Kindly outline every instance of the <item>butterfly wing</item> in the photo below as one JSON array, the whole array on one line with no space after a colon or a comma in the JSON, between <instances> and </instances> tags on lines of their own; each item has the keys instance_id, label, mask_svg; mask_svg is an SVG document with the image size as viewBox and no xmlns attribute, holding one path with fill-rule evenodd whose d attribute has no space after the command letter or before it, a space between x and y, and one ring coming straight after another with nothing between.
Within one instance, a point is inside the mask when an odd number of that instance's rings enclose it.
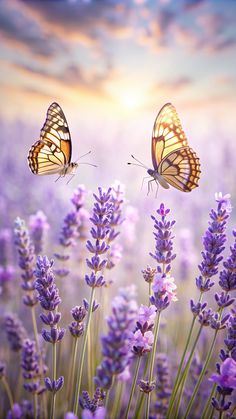
<instances>
[{"instance_id":1,"label":"butterfly wing","mask_svg":"<svg viewBox=\"0 0 236 419\"><path fill-rule=\"evenodd\" d=\"M166 103L162 108L158 114L155 121L153 129L152 138L152 159L153 165L155 170L157 170L160 163L168 154L181 148L187 146L187 139L185 134L182 128L178 115L175 108L171 103Z\"/></svg>"},{"instance_id":2,"label":"butterfly wing","mask_svg":"<svg viewBox=\"0 0 236 419\"><path fill-rule=\"evenodd\" d=\"M156 118L153 129L152 138L152 158L154 169L159 172L169 184L182 191L188 192L197 187L200 175L200 164L199 159L194 151L189 148L187 138L184 132L175 107L171 104L167 103L162 108Z\"/></svg>"},{"instance_id":3,"label":"butterfly wing","mask_svg":"<svg viewBox=\"0 0 236 419\"><path fill-rule=\"evenodd\" d=\"M69 164L71 160L71 138L67 122L64 114L60 106L56 102L52 103L48 109L45 123L41 131L40 140L35 143L30 149L28 157L29 167L34 174L44 175L58 173L63 169L65 165Z\"/></svg>"},{"instance_id":4,"label":"butterfly wing","mask_svg":"<svg viewBox=\"0 0 236 419\"><path fill-rule=\"evenodd\" d=\"M185 192L189 192L193 189L197 187L200 176L200 164L199 159L196 154L190 147L184 147L172 152L165 157L161 162L159 166L158 171L164 178L169 184L178 189Z\"/></svg>"}]
</instances>

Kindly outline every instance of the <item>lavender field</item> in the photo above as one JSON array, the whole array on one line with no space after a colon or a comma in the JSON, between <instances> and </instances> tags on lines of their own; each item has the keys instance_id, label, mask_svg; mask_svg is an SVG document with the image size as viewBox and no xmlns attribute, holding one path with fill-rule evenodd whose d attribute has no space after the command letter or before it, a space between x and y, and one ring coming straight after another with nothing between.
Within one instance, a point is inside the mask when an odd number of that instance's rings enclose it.
<instances>
[{"instance_id":1,"label":"lavender field","mask_svg":"<svg viewBox=\"0 0 236 419\"><path fill-rule=\"evenodd\" d=\"M1 96L0 109L1 148L0 161L1 192L0 199L0 418L105 419L236 418L236 309L235 303L236 271L235 94L236 90L235 67L236 39L235 22L236 4L231 0L179 0L138 0L120 1L110 0L3 1L0 7L1 64L0 87ZM201 165L200 186L187 194L174 188L148 191L148 180L141 181L147 174L143 168L126 165L133 154L151 169L151 136L153 124L159 109L169 101L176 107L190 146L196 151ZM27 157L30 147L38 140L48 107L54 100L61 105L65 113L72 137L73 161L91 150L90 155L80 160L76 174L70 182L64 177L55 182L57 175L43 176L33 175L28 166ZM98 166L83 165L83 161Z\"/></svg>"}]
</instances>

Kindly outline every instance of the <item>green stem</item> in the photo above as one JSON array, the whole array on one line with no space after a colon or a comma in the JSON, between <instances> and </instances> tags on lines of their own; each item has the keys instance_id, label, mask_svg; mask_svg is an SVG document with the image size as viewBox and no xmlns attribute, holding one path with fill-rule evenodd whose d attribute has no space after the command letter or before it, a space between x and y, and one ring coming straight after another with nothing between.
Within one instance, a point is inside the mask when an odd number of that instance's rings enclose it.
<instances>
[{"instance_id":1,"label":"green stem","mask_svg":"<svg viewBox=\"0 0 236 419\"><path fill-rule=\"evenodd\" d=\"M53 343L52 346L53 346L52 351L53 349L53 380L56 381L56 372L57 360L56 343ZM52 397L51 414L51 419L54 419L55 415L56 396L56 392L53 392Z\"/></svg>"},{"instance_id":2,"label":"green stem","mask_svg":"<svg viewBox=\"0 0 236 419\"><path fill-rule=\"evenodd\" d=\"M74 373L76 358L77 351L76 348L76 343L78 339L76 337L72 337L72 355L70 358L70 362L68 376L66 394L66 410L70 409L71 401L71 394L73 393L74 381Z\"/></svg>"},{"instance_id":3,"label":"green stem","mask_svg":"<svg viewBox=\"0 0 236 419\"><path fill-rule=\"evenodd\" d=\"M116 392L116 396L114 402L111 414L111 418L118 418L118 413L121 403L123 396L124 385L123 382L119 381L118 380Z\"/></svg>"},{"instance_id":4,"label":"green stem","mask_svg":"<svg viewBox=\"0 0 236 419\"><path fill-rule=\"evenodd\" d=\"M37 419L37 406L38 400L37 393L34 393L34 398L33 396L34 404L34 418Z\"/></svg>"},{"instance_id":5,"label":"green stem","mask_svg":"<svg viewBox=\"0 0 236 419\"><path fill-rule=\"evenodd\" d=\"M141 358L141 356L138 356L138 359L136 365L135 373L132 386L130 395L128 404L125 415L125 418L128 419L128 417L132 401L136 385L137 381L138 374L140 366Z\"/></svg>"},{"instance_id":6,"label":"green stem","mask_svg":"<svg viewBox=\"0 0 236 419\"><path fill-rule=\"evenodd\" d=\"M138 405L135 412L135 416L134 417L138 419L139 419L143 418L143 414L142 416L140 416L142 412L144 402L145 398L145 393L142 392L139 400Z\"/></svg>"},{"instance_id":7,"label":"green stem","mask_svg":"<svg viewBox=\"0 0 236 419\"><path fill-rule=\"evenodd\" d=\"M191 398L187 407L187 409L185 415L183 419L186 419L188 416L192 407L192 405L195 399L196 394L204 376L205 372L207 368L212 355L216 339L218 330L216 330L212 342L208 355L206 359L205 364L198 379L198 381L195 387Z\"/></svg>"},{"instance_id":8,"label":"green stem","mask_svg":"<svg viewBox=\"0 0 236 419\"><path fill-rule=\"evenodd\" d=\"M191 365L192 359L194 355L195 349L197 345L198 341L202 331L203 326L201 325L199 329L198 333L196 337L193 345L187 362L180 379L179 381L179 385L178 385L177 390L178 391L180 385L181 385L180 392L178 399L176 408L175 417L178 417L178 413L180 405L182 399L182 395L184 390L185 385L188 375L189 370Z\"/></svg>"},{"instance_id":9,"label":"green stem","mask_svg":"<svg viewBox=\"0 0 236 419\"><path fill-rule=\"evenodd\" d=\"M150 386L153 379L153 373L155 358L157 346L158 333L159 329L160 319L160 315L161 313L159 312L156 319L154 333L154 339L153 346L151 354L151 358L149 376L149 384ZM151 392L149 392L147 398L146 418L147 419L149 418L150 405L151 397Z\"/></svg>"},{"instance_id":10,"label":"green stem","mask_svg":"<svg viewBox=\"0 0 236 419\"><path fill-rule=\"evenodd\" d=\"M74 414L78 416L79 398L81 384L82 378L83 367L85 355L86 346L88 334L90 323L92 313L92 309L95 292L95 288L92 288L90 297L89 308L88 314L86 327L84 336L82 350L80 358L79 367L76 384L76 389L75 393L74 406L73 410Z\"/></svg>"},{"instance_id":11,"label":"green stem","mask_svg":"<svg viewBox=\"0 0 236 419\"><path fill-rule=\"evenodd\" d=\"M12 409L14 404L13 397L10 387L7 380L5 376L3 376L0 381L1 383L2 381L3 387L4 387L8 397L11 408Z\"/></svg>"},{"instance_id":12,"label":"green stem","mask_svg":"<svg viewBox=\"0 0 236 419\"><path fill-rule=\"evenodd\" d=\"M211 406L211 400L213 396L217 385L216 386L216 382L213 386L212 390L209 396L203 412L202 415L202 419L206 419L209 418L209 409Z\"/></svg>"},{"instance_id":13,"label":"green stem","mask_svg":"<svg viewBox=\"0 0 236 419\"><path fill-rule=\"evenodd\" d=\"M149 307L151 305L150 300L150 298L152 294L152 284L153 283L149 282L149 292L148 303Z\"/></svg>"},{"instance_id":14,"label":"green stem","mask_svg":"<svg viewBox=\"0 0 236 419\"><path fill-rule=\"evenodd\" d=\"M187 351L192 335L194 329L194 325L196 320L196 317L193 317L193 318L188 335L186 343L182 357L178 368L177 375L175 379L175 381L168 408L167 413L167 419L171 419L170 415L174 404L177 392L179 387L180 381L179 381L182 368L185 358ZM200 293L198 303L200 303L203 295L203 293Z\"/></svg>"}]
</instances>

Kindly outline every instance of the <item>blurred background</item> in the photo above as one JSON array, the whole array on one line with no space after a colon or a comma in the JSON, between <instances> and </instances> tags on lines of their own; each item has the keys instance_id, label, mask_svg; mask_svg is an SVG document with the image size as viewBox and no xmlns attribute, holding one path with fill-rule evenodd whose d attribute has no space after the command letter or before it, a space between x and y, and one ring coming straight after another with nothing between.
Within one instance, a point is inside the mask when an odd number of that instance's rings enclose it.
<instances>
[{"instance_id":1,"label":"blurred background","mask_svg":"<svg viewBox=\"0 0 236 419\"><path fill-rule=\"evenodd\" d=\"M233 207L236 199L235 172L236 144L235 140L236 124L235 112L236 98L236 30L235 23L236 3L232 0L159 0L128 0L14 1L1 1L0 14L1 57L0 117L1 135L0 173L1 179L0 222L2 228L11 228L17 215L28 220L28 216L40 209L45 213L51 226L50 237L58 236L63 218L70 206L69 198L77 185L81 183L90 191L95 192L98 185L107 187L117 179L126 186L127 203L136 208L139 215L137 234L146 250L140 250L142 256L137 267L137 273L142 268L153 245L151 215L163 200L172 210L173 216L176 220L177 253L184 253L180 238L187 236L192 243L191 255L200 249L202 236L207 224L208 211L214 203L214 194L218 191L231 194ZM171 187L168 191L160 188L156 199L154 191L147 196L147 184L141 189L142 178L147 174L142 168L127 166L131 153L151 167L151 134L154 121L159 109L167 102L172 102L177 109L190 144L200 157L202 174L199 187L187 195ZM64 111L71 131L73 147L73 160L92 149L89 160L99 168L81 165L69 186L63 178L55 184L55 176L42 177L33 175L28 168L27 159L28 150L39 137L48 106L56 100ZM234 210L231 217L231 226L235 225ZM92 193L87 198L92 201Z\"/></svg>"}]
</instances>

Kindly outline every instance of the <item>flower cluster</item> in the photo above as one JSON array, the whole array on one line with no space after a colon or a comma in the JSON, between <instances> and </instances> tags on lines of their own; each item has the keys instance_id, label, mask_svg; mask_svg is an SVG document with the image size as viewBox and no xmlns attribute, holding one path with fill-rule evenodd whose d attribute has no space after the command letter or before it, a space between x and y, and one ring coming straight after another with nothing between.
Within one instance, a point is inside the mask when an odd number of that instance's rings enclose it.
<instances>
[{"instance_id":1,"label":"flower cluster","mask_svg":"<svg viewBox=\"0 0 236 419\"><path fill-rule=\"evenodd\" d=\"M46 389L40 385L40 374L39 357L36 350L35 342L29 339L25 339L23 343L21 359L21 365L23 372L23 377L26 381L24 385L25 390L32 393L40 394Z\"/></svg>"},{"instance_id":2,"label":"flower cluster","mask_svg":"<svg viewBox=\"0 0 236 419\"><path fill-rule=\"evenodd\" d=\"M159 219L153 216L154 224L155 249L155 253L149 253L156 261L158 265L157 266L156 273L150 268L144 272L144 277L145 281L150 283L153 281L152 289L154 294L150 298L151 304L155 305L157 311L161 311L166 308L167 308L171 301L176 301L176 292L175 294L176 286L173 279L170 275L171 265L176 256L173 252L173 243L172 228L176 221L168 221L167 216L170 212L170 210L165 208L164 204L161 204L159 209L157 211L158 216L162 219Z\"/></svg>"},{"instance_id":3,"label":"flower cluster","mask_svg":"<svg viewBox=\"0 0 236 419\"><path fill-rule=\"evenodd\" d=\"M85 325L83 321L84 320L87 313L87 308L86 310L85 306L77 306L73 308L72 307L71 313L74 320L72 322L69 326L69 330L71 334L74 338L78 338L83 335L84 331Z\"/></svg>"},{"instance_id":4,"label":"flower cluster","mask_svg":"<svg viewBox=\"0 0 236 419\"><path fill-rule=\"evenodd\" d=\"M141 356L148 352L150 352L152 348L154 337L152 332L156 315L156 307L153 305L148 306L141 305L138 312L138 316L136 324L136 328L131 340L131 344L132 350L135 355Z\"/></svg>"},{"instance_id":5,"label":"flower cluster","mask_svg":"<svg viewBox=\"0 0 236 419\"><path fill-rule=\"evenodd\" d=\"M15 270L14 270L13 266L10 265L10 253L11 235L10 231L8 229L4 229L0 231L0 294L1 296L1 292L5 297L5 294L7 294L7 288L9 283L11 283L14 277Z\"/></svg>"},{"instance_id":6,"label":"flower cluster","mask_svg":"<svg viewBox=\"0 0 236 419\"><path fill-rule=\"evenodd\" d=\"M86 210L84 209L85 199L87 193L84 185L79 185L72 195L71 201L74 207L74 209L67 214L64 219L62 228L59 239L59 242L63 249L67 249L71 246L75 246L77 241L82 231L83 237L85 234L84 227L85 221L88 217ZM65 262L65 261L69 260L70 256L69 254L63 252L63 254L56 253L55 256L58 260ZM61 277L66 277L69 273L69 269L64 267L56 270L57 275Z\"/></svg>"},{"instance_id":7,"label":"flower cluster","mask_svg":"<svg viewBox=\"0 0 236 419\"><path fill-rule=\"evenodd\" d=\"M124 185L121 185L119 181L116 181L112 187L111 194L111 201L113 205L113 209L110 222L110 230L108 236L107 241L110 246L108 254L108 261L106 267L107 269L111 269L118 263L122 256L122 246L117 243L113 243L114 239L120 234L117 230L117 227L121 225L124 220L122 217L122 208L124 201Z\"/></svg>"},{"instance_id":8,"label":"flower cluster","mask_svg":"<svg viewBox=\"0 0 236 419\"><path fill-rule=\"evenodd\" d=\"M168 406L169 398L171 394L171 382L170 377L169 364L167 356L163 353L158 353L156 357L157 382L156 386L156 390L157 400L154 406L155 413L160 417L166 417L167 410Z\"/></svg>"},{"instance_id":9,"label":"flower cluster","mask_svg":"<svg viewBox=\"0 0 236 419\"><path fill-rule=\"evenodd\" d=\"M102 287L105 283L104 276L100 273L107 265L107 258L104 257L110 246L107 243L108 238L111 231L110 223L113 216L113 209L114 207L112 202L111 187L107 191L103 191L102 188L98 188L98 195L94 195L95 200L92 217L90 219L93 224L93 226L90 231L91 235L95 242L93 243L88 239L86 246L88 250L92 255L91 259L86 258L87 265L92 271L90 275L85 275L85 280L88 286L92 288L98 287Z\"/></svg>"},{"instance_id":10,"label":"flower cluster","mask_svg":"<svg viewBox=\"0 0 236 419\"><path fill-rule=\"evenodd\" d=\"M20 351L22 348L24 339L27 337L27 333L22 323L19 318L15 315L11 314L9 314L5 316L5 320L4 325L7 336L8 341L11 349L12 350L16 352Z\"/></svg>"},{"instance_id":11,"label":"flower cluster","mask_svg":"<svg viewBox=\"0 0 236 419\"><path fill-rule=\"evenodd\" d=\"M43 248L44 241L45 235L47 231L50 227L47 221L47 218L45 214L41 211L37 211L36 214L31 215L29 221L29 228L31 237L34 245L35 253L37 255L41 253Z\"/></svg>"},{"instance_id":12,"label":"flower cluster","mask_svg":"<svg viewBox=\"0 0 236 419\"><path fill-rule=\"evenodd\" d=\"M203 238L203 242L204 250L202 253L202 262L199 264L200 276L197 277L196 282L197 287L201 292L206 292L210 290L210 289L215 283L210 279L218 273L218 267L223 258L222 253L225 249L224 245L226 241L226 235L225 233L227 221L229 217L229 213L225 204L225 199L218 196L216 200L218 204L216 210L212 209L209 214L210 220L208 228Z\"/></svg>"},{"instance_id":13,"label":"flower cluster","mask_svg":"<svg viewBox=\"0 0 236 419\"><path fill-rule=\"evenodd\" d=\"M34 273L35 257L35 253L34 246L30 239L29 233L25 225L25 222L18 217L15 221L14 234L14 241L18 252L19 258L19 267L23 270L23 274L21 275L22 281L22 289L24 290L25 294L23 298L23 302L26 306L32 307L37 304L37 299L34 292Z\"/></svg>"},{"instance_id":14,"label":"flower cluster","mask_svg":"<svg viewBox=\"0 0 236 419\"><path fill-rule=\"evenodd\" d=\"M54 345L62 340L66 331L58 326L61 319L61 314L58 310L58 307L61 302L61 299L59 295L59 291L55 283L55 279L52 267L53 265L53 261L49 261L45 255L44 257L38 256L37 261L35 273L36 279L35 283L35 287L38 292L38 299L44 312L40 314L40 318L44 324L50 327L50 329L42 329L42 335L44 340ZM48 390L52 392L57 392L63 385L64 380L62 376L56 380L51 380L47 377L45 380L45 384Z\"/></svg>"},{"instance_id":15,"label":"flower cluster","mask_svg":"<svg viewBox=\"0 0 236 419\"><path fill-rule=\"evenodd\" d=\"M80 406L81 406L83 410L87 410L93 414L94 414L97 409L103 406L103 402L105 398L105 393L102 389L98 388L97 387L93 397L93 398L90 397L88 392L87 391L83 391L82 393L82 397L80 397Z\"/></svg>"},{"instance_id":16,"label":"flower cluster","mask_svg":"<svg viewBox=\"0 0 236 419\"><path fill-rule=\"evenodd\" d=\"M112 300L112 314L107 318L108 330L108 335L101 338L103 359L96 371L96 376L94 380L96 384L103 389L107 390L111 388L113 377L114 376L123 372L131 360L130 342L135 323L135 319L137 311L137 304L133 297L133 292L128 289L122 289L119 295Z\"/></svg>"}]
</instances>

